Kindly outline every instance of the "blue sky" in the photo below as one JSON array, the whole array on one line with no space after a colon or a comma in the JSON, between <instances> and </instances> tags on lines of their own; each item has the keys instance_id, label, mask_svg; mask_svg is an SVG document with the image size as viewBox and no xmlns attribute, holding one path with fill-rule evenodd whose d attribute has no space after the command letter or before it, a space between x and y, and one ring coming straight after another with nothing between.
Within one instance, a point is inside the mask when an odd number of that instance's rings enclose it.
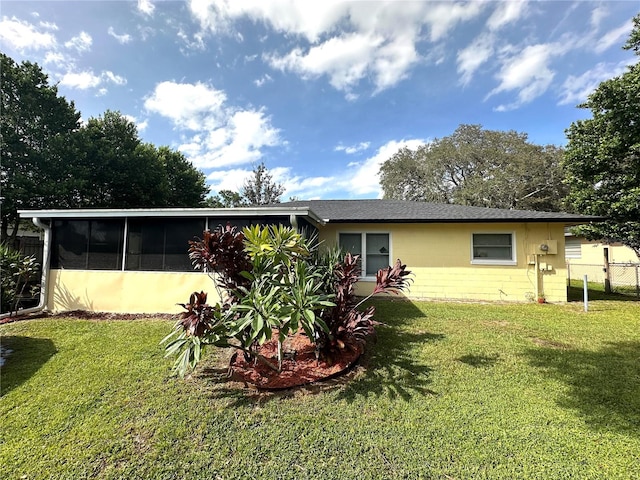
<instances>
[{"instance_id":1,"label":"blue sky","mask_svg":"<svg viewBox=\"0 0 640 480\"><path fill-rule=\"evenodd\" d=\"M241 1L194 0L183 2L153 1L3 1L0 13L0 49L15 60L37 62L68 100L73 100L84 119L117 109L136 123L142 140L182 151L206 175L213 192L222 189L238 190L253 167L261 161L287 189L282 200L294 196L302 199L379 198L378 167L402 146L412 148L452 133L460 124L480 124L487 129L524 131L534 143L565 145L565 129L574 121L591 115L576 107L600 81L619 75L637 57L621 48L631 30L631 20L640 10L636 1L455 2L363 1L348 2L271 0Z\"/></svg>"}]
</instances>

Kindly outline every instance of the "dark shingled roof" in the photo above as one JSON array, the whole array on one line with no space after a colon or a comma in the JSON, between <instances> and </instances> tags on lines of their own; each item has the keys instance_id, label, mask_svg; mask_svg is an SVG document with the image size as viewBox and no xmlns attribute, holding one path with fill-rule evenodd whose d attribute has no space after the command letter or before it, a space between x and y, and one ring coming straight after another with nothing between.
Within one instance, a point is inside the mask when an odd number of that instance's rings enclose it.
<instances>
[{"instance_id":1,"label":"dark shingled roof","mask_svg":"<svg viewBox=\"0 0 640 480\"><path fill-rule=\"evenodd\" d=\"M330 223L374 222L389 223L456 223L499 222L547 222L584 223L603 220L603 217L598 217L558 212L549 212L500 209L447 204L441 204L395 200L315 200L286 202L276 205L284 207L309 207L317 216Z\"/></svg>"}]
</instances>

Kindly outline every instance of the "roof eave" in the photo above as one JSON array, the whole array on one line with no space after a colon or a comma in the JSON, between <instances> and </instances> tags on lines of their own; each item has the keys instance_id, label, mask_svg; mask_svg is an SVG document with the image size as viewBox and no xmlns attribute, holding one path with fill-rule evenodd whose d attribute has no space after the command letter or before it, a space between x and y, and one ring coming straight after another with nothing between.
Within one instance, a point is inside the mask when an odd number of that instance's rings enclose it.
<instances>
[{"instance_id":1,"label":"roof eave","mask_svg":"<svg viewBox=\"0 0 640 480\"><path fill-rule=\"evenodd\" d=\"M240 208L159 208L137 209L58 209L36 210L18 210L19 218L46 218L50 219L65 218L122 218L145 217L222 217L281 216L305 216L319 224L326 223L307 207L242 207Z\"/></svg>"}]
</instances>

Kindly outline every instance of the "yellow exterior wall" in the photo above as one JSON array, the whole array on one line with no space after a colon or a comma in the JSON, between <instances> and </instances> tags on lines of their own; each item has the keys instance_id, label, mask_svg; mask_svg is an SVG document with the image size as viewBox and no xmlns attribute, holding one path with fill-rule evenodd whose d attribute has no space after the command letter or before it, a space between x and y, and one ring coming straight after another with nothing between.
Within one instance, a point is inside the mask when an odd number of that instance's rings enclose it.
<instances>
[{"instance_id":1,"label":"yellow exterior wall","mask_svg":"<svg viewBox=\"0 0 640 480\"><path fill-rule=\"evenodd\" d=\"M425 298L520 302L535 300L537 276L538 290L550 302L566 302L566 273L564 254L564 233L562 224L513 224L330 224L319 229L320 239L328 246L337 244L338 232L367 232L390 233L391 261L400 258L415 275L407 297L415 299ZM204 273L77 270L50 270L47 309L54 311L82 310L124 313L178 313L183 309L175 304L186 302L193 291L209 292L209 303L215 303L218 299L212 280ZM511 233L515 233L517 265L477 265L471 263L472 233ZM536 276L536 266L528 263L533 259L531 248L549 239L557 241L557 255L539 255L538 259L549 267ZM357 287L357 293L363 295L370 293L374 285L373 281L361 280Z\"/></svg>"},{"instance_id":2,"label":"yellow exterior wall","mask_svg":"<svg viewBox=\"0 0 640 480\"><path fill-rule=\"evenodd\" d=\"M540 223L514 223L507 224L331 224L321 228L320 237L328 247L336 245L339 232L390 232L391 261L400 258L414 274L414 281L407 296L411 298L451 299L522 302L535 300L536 284L536 266L528 263L534 260L532 248L550 239L557 241L557 255L539 255L538 261L545 264L545 271L539 271L538 290L550 302L566 302L566 267L564 257L564 232L562 224ZM473 233L515 233L517 265L480 265L471 263L471 245ZM374 283L370 281L360 281L358 287L358 293L363 295L371 292Z\"/></svg>"},{"instance_id":3,"label":"yellow exterior wall","mask_svg":"<svg viewBox=\"0 0 640 480\"><path fill-rule=\"evenodd\" d=\"M177 272L106 271L92 270L51 270L49 279L47 308L53 312L77 310L98 311L121 313L177 313L184 310L176 303L187 303L192 292L203 290L209 294L208 301L213 304L218 297L212 281L207 274L196 272L183 273Z\"/></svg>"}]
</instances>

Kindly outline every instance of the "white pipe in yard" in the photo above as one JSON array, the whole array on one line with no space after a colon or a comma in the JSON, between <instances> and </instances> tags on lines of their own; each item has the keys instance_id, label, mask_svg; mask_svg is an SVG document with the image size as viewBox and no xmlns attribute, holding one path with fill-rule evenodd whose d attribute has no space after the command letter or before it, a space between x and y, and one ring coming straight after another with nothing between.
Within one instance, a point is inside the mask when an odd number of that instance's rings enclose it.
<instances>
[{"instance_id":1,"label":"white pipe in yard","mask_svg":"<svg viewBox=\"0 0 640 480\"><path fill-rule=\"evenodd\" d=\"M583 280L583 291L584 307L584 311L587 312L588 310L588 277L585 273Z\"/></svg>"},{"instance_id":2,"label":"white pipe in yard","mask_svg":"<svg viewBox=\"0 0 640 480\"><path fill-rule=\"evenodd\" d=\"M17 312L10 312L0 315L0 319L6 318L18 313L22 315L27 314L40 312L46 308L50 260L50 250L51 228L50 226L42 222L40 218L34 217L32 220L35 226L44 229L43 255L42 270L40 289L40 297L38 306L20 310Z\"/></svg>"}]
</instances>

